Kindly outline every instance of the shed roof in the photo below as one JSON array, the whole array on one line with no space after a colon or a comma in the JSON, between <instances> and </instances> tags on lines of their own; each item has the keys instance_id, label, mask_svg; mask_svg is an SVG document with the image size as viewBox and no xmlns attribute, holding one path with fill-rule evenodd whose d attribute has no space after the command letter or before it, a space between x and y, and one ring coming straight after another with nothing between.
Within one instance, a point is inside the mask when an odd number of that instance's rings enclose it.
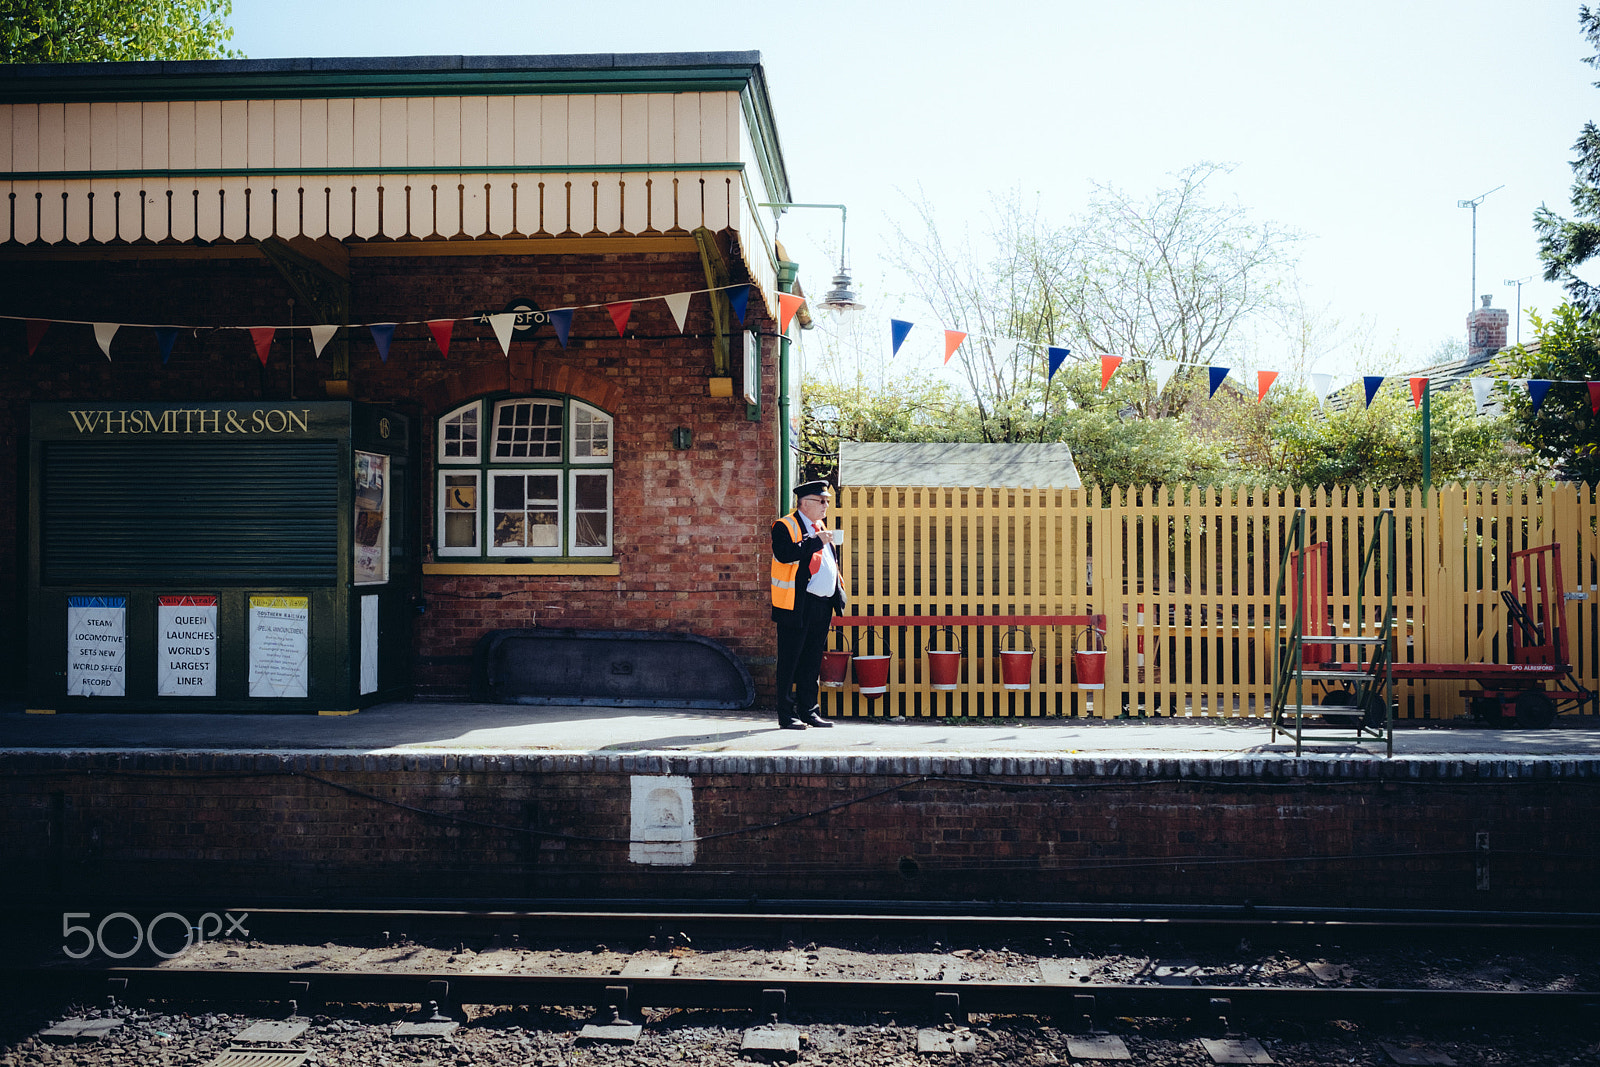
<instances>
[{"instance_id":1,"label":"shed roof","mask_svg":"<svg viewBox=\"0 0 1600 1067\"><path fill-rule=\"evenodd\" d=\"M868 486L1010 487L1082 489L1082 483L1068 446L1060 443L1016 444L954 443L840 443L839 481L841 485Z\"/></svg>"}]
</instances>

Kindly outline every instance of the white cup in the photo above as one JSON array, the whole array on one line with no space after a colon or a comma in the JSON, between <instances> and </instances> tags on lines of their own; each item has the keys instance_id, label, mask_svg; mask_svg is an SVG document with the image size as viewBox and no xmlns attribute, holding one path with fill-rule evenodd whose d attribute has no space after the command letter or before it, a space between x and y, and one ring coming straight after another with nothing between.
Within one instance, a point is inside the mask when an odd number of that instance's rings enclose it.
<instances>
[{"instance_id":1,"label":"white cup","mask_svg":"<svg viewBox=\"0 0 1600 1067\"><path fill-rule=\"evenodd\" d=\"M843 530L833 528L830 532L832 537L832 543L837 547L842 547L845 542L845 534Z\"/></svg>"}]
</instances>

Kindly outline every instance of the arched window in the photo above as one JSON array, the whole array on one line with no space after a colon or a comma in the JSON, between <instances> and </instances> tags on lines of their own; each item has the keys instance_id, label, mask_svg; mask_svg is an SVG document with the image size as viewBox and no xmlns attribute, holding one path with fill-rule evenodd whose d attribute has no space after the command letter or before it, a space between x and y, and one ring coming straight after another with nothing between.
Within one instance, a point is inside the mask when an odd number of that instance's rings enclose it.
<instances>
[{"instance_id":1,"label":"arched window","mask_svg":"<svg viewBox=\"0 0 1600 1067\"><path fill-rule=\"evenodd\" d=\"M454 558L591 557L613 554L613 421L611 415L574 398L557 395L476 399L445 414L437 420L437 556Z\"/></svg>"}]
</instances>

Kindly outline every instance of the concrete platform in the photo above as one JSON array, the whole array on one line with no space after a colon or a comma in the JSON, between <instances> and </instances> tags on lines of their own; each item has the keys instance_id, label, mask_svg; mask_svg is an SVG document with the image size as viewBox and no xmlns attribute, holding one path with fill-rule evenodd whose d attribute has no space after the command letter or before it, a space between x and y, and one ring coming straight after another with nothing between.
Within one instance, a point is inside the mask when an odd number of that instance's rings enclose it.
<instances>
[{"instance_id":1,"label":"concrete platform","mask_svg":"<svg viewBox=\"0 0 1600 1067\"><path fill-rule=\"evenodd\" d=\"M352 716L109 713L25 714L19 705L0 706L0 752L91 751L185 752L498 753L641 753L814 756L937 755L1147 757L1197 756L1257 758L1294 755L1293 742L1271 741L1271 729L1263 719L991 719L982 721L841 719L833 729L779 730L769 712L416 702L381 704ZM1497 730L1466 722L1404 724L1395 729L1394 759L1429 761L1444 758L1595 760L1600 757L1600 716L1564 716L1546 731ZM1306 756L1386 759L1383 744L1324 740L1308 736Z\"/></svg>"}]
</instances>

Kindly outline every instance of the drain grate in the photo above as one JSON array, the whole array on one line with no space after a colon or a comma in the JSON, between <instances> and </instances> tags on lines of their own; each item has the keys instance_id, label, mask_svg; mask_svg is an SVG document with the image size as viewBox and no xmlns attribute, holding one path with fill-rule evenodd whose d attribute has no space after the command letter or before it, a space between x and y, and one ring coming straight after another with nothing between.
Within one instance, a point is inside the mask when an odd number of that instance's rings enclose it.
<instances>
[{"instance_id":1,"label":"drain grate","mask_svg":"<svg viewBox=\"0 0 1600 1067\"><path fill-rule=\"evenodd\" d=\"M309 1049L268 1049L237 1047L231 1047L218 1055L207 1067L300 1067L309 1057Z\"/></svg>"}]
</instances>

